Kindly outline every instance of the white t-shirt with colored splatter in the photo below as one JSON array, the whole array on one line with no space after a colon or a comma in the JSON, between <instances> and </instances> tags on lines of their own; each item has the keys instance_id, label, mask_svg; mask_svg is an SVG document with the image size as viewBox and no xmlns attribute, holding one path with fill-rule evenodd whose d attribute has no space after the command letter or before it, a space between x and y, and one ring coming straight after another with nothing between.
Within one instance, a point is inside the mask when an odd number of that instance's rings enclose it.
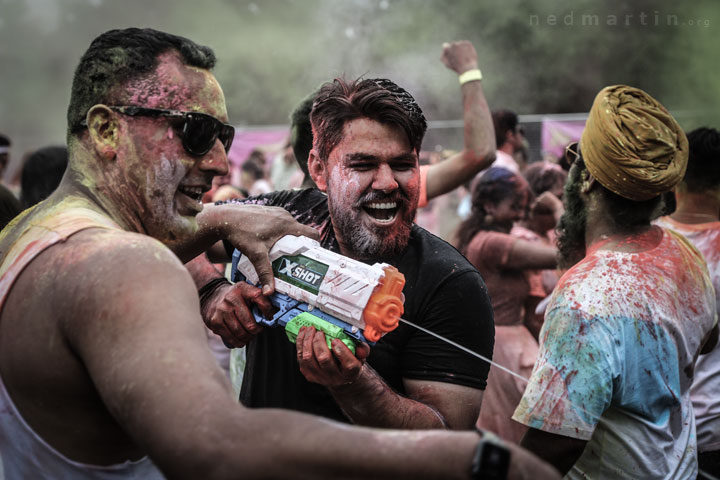
<instances>
[{"instance_id":1,"label":"white t-shirt with colored splatter","mask_svg":"<svg viewBox=\"0 0 720 480\"><path fill-rule=\"evenodd\" d=\"M708 354L699 356L695 368L695 375L691 389L691 398L696 419L698 451L703 452L720 450L720 344ZM705 257L712 282L716 292L716 300L720 306L720 222L714 222L698 224L686 224L677 222L668 217L662 217L656 223L663 227L673 229L687 238Z\"/></svg>"},{"instance_id":2,"label":"white t-shirt with colored splatter","mask_svg":"<svg viewBox=\"0 0 720 480\"><path fill-rule=\"evenodd\" d=\"M548 432L589 441L567 478L694 478L697 472L696 434L690 394L695 358L705 337L716 322L715 295L702 256L681 235L655 227L645 234L625 239L624 246L634 245L638 254L606 249L601 243L591 246L586 257L561 278L548 308L540 338L540 351L529 384L513 418L528 426Z\"/></svg>"}]
</instances>

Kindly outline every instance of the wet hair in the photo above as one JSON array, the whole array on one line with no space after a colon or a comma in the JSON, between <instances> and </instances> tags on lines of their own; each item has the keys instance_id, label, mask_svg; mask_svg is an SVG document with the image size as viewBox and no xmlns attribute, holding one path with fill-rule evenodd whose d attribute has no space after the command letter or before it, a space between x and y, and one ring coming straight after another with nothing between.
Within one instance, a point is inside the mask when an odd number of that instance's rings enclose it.
<instances>
[{"instance_id":1,"label":"wet hair","mask_svg":"<svg viewBox=\"0 0 720 480\"><path fill-rule=\"evenodd\" d=\"M39 149L31 154L24 163L21 175L21 188L20 201L23 208L27 208L38 203L48 197L59 185L68 164L68 152L66 147L54 146Z\"/></svg>"},{"instance_id":2,"label":"wet hair","mask_svg":"<svg viewBox=\"0 0 720 480\"><path fill-rule=\"evenodd\" d=\"M485 206L489 204L496 205L514 195L520 181L519 175L504 168L492 167L485 171L479 178L472 188L472 207L470 216L459 225L456 236L457 249L464 254L468 245L477 232L484 230L498 231L502 230L498 226L488 222L488 213Z\"/></svg>"},{"instance_id":3,"label":"wet hair","mask_svg":"<svg viewBox=\"0 0 720 480\"><path fill-rule=\"evenodd\" d=\"M4 228L12 219L20 213L22 209L19 200L15 197L11 191L4 186L0 184L0 230Z\"/></svg>"},{"instance_id":4,"label":"wet hair","mask_svg":"<svg viewBox=\"0 0 720 480\"><path fill-rule=\"evenodd\" d=\"M496 110L492 112L492 116L496 139L496 144L499 149L506 141L506 133L509 131L514 131L519 123L517 115L513 112L508 110Z\"/></svg>"},{"instance_id":5,"label":"wet hair","mask_svg":"<svg viewBox=\"0 0 720 480\"><path fill-rule=\"evenodd\" d=\"M381 123L398 127L404 131L412 148L419 154L423 138L427 128L427 122L415 99L406 91L388 79L359 79L349 82L343 78L336 78L333 82L324 84L320 89L315 99L310 117L315 148L319 157L323 162L327 161L330 153L342 139L344 126L347 122L361 118L368 118Z\"/></svg>"},{"instance_id":6,"label":"wet hair","mask_svg":"<svg viewBox=\"0 0 720 480\"><path fill-rule=\"evenodd\" d=\"M304 98L295 108L290 116L291 125L290 130L290 141L296 161L305 175L305 179L309 177L308 162L309 153L313 146L313 140L312 125L310 119L310 114L318 91L315 90Z\"/></svg>"},{"instance_id":7,"label":"wet hair","mask_svg":"<svg viewBox=\"0 0 720 480\"><path fill-rule=\"evenodd\" d=\"M720 132L714 128L703 127L691 131L687 136L689 144L689 156L687 168L683 181L689 191L700 193L712 189L716 189L720 188Z\"/></svg>"},{"instance_id":8,"label":"wet hair","mask_svg":"<svg viewBox=\"0 0 720 480\"><path fill-rule=\"evenodd\" d=\"M585 234L587 222L587 207L580 194L584 179L589 174L581 154L571 168L568 179L565 185L563 200L565 211L561 218L557 228L557 240L559 255L559 266L567 269L585 256ZM642 201L633 201L616 194L596 182L596 186L602 196L608 212L612 212L609 218L612 223L612 229L618 233L632 233L637 227L647 226L662 213L663 201L663 196L659 195L648 200Z\"/></svg>"},{"instance_id":9,"label":"wet hair","mask_svg":"<svg viewBox=\"0 0 720 480\"><path fill-rule=\"evenodd\" d=\"M537 162L528 166L523 172L523 174L534 194L538 196L546 191L548 191L560 181L564 185L567 178L567 173L558 165L547 162Z\"/></svg>"},{"instance_id":10,"label":"wet hair","mask_svg":"<svg viewBox=\"0 0 720 480\"><path fill-rule=\"evenodd\" d=\"M82 57L74 75L69 106L67 114L68 128L68 138L82 130L82 122L90 108L97 104L113 104L122 98L122 89L131 81L152 73L158 67L160 55L174 49L185 64L208 70L214 67L216 60L214 53L209 47L199 45L186 38L147 28L129 28L121 30L110 30L95 38Z\"/></svg>"}]
</instances>

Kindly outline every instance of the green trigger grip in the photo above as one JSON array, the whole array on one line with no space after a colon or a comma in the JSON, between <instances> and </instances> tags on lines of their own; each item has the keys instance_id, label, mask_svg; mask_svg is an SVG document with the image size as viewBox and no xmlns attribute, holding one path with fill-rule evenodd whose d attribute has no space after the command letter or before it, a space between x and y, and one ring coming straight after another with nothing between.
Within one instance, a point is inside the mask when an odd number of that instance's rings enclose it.
<instances>
[{"instance_id":1,"label":"green trigger grip","mask_svg":"<svg viewBox=\"0 0 720 480\"><path fill-rule=\"evenodd\" d=\"M355 342L353 338L344 333L342 328L318 317L308 312L303 312L295 317L286 324L285 328L288 338L291 342L295 343L300 329L304 326L310 326L325 333L328 348L332 350L331 342L333 338L337 338L347 346L354 355L355 353Z\"/></svg>"}]
</instances>

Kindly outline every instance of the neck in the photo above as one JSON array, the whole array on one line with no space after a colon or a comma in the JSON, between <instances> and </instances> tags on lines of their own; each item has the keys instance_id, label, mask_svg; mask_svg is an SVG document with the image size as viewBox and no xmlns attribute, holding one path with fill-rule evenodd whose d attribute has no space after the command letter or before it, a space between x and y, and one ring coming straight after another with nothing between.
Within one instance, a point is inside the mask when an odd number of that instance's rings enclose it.
<instances>
[{"instance_id":1,"label":"neck","mask_svg":"<svg viewBox=\"0 0 720 480\"><path fill-rule=\"evenodd\" d=\"M511 156L514 154L514 149L512 145L508 142L505 142L503 145L498 148L498 150L503 152Z\"/></svg>"},{"instance_id":2,"label":"neck","mask_svg":"<svg viewBox=\"0 0 720 480\"><path fill-rule=\"evenodd\" d=\"M640 235L649 231L653 228L649 223L641 225L620 231L613 220L613 213L601 199L597 194L590 196L590 200L588 204L588 212L585 236L585 241L586 249L589 250L593 247L613 249L614 246L620 245L627 245L624 241L629 237ZM626 250L623 246L622 250Z\"/></svg>"},{"instance_id":3,"label":"neck","mask_svg":"<svg viewBox=\"0 0 720 480\"><path fill-rule=\"evenodd\" d=\"M682 192L676 191L677 206L675 211L671 216L672 219L681 223L692 224L707 223L720 220L720 196L718 192L712 191L700 193L690 192Z\"/></svg>"},{"instance_id":4,"label":"neck","mask_svg":"<svg viewBox=\"0 0 720 480\"><path fill-rule=\"evenodd\" d=\"M127 200L123 198L122 182L116 177L118 169L114 168L101 160L96 158L82 146L76 146L73 151L68 166L68 170L54 196L60 201L65 198L71 198L83 204L87 208L93 209L106 215L125 230L141 233L145 233L142 224L136 216L132 214L129 208L123 206L128 205Z\"/></svg>"}]
</instances>

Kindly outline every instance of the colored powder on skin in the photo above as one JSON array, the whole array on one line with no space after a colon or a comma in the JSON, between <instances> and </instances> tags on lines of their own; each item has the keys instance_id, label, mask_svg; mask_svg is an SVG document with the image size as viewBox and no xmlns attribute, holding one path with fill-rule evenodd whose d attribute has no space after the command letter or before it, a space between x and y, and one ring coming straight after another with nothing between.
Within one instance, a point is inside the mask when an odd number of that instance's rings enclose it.
<instances>
[{"instance_id":1,"label":"colored powder on skin","mask_svg":"<svg viewBox=\"0 0 720 480\"><path fill-rule=\"evenodd\" d=\"M573 281L572 285L567 284L570 271L563 276L548 311L549 319L551 309L569 305L568 309L576 311L567 318L576 318L579 313L581 319L575 327L567 326L572 330L559 332L561 338L547 338L547 328L542 342L570 342L576 339L579 348L583 343L582 339L596 312L603 312L603 321L615 324L607 328L611 332L627 332L618 336L618 340L635 338L642 351L638 351L637 365L651 361L652 367L645 368L646 375L659 375L672 401L677 402L680 390L680 381L677 377L677 371L688 372L689 359L680 359L675 346L680 339L680 334L673 328L662 327L658 321L658 314L668 318L695 318L687 312L698 313L698 306L708 304L707 291L691 291L682 298L677 298L676 285L687 285L695 281L688 272L697 271L697 266L690 265L696 260L685 255L678 258L676 246L671 242L662 242L658 247L645 253L633 254L609 251L598 251L593 259L586 259L571 270ZM642 260L643 255L668 259L660 272L646 265L653 263ZM582 405L582 398L574 399L572 380L565 376L566 387L571 403ZM650 289L648 282L637 281L643 278L661 278L655 287ZM595 363L604 352L600 351L587 354L590 362ZM569 346L552 349L556 351L576 352L578 347ZM589 364L587 368L579 368L578 377L593 370ZM550 363L556 365L564 365L559 357ZM625 316L628 310L633 312L634 320ZM646 237L634 244L646 245ZM627 328L633 328L632 336L628 336ZM653 346L658 350L647 350L648 346ZM599 290L605 293L600 296L596 295ZM592 271L591 281L587 275ZM669 280L663 280L663 273Z\"/></svg>"}]
</instances>

